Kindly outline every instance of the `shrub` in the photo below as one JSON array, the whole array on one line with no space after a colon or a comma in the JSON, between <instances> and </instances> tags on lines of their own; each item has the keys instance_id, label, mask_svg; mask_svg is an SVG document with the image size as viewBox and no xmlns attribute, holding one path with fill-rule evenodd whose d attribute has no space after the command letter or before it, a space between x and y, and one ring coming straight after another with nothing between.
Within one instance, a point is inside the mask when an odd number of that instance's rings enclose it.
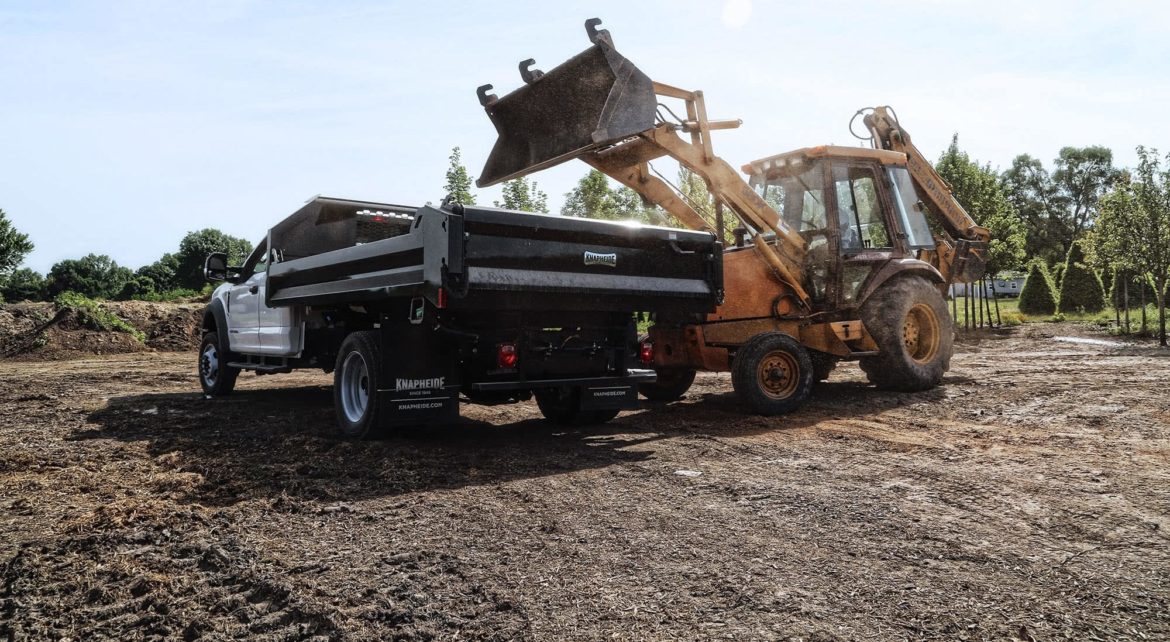
<instances>
[{"instance_id":1,"label":"shrub","mask_svg":"<svg viewBox=\"0 0 1170 642\"><path fill-rule=\"evenodd\" d=\"M1022 313L1032 315L1052 315L1056 309L1056 302L1053 293L1053 288L1046 267L1042 261L1038 260L1033 262L1030 268L1019 298L1018 308Z\"/></svg>"},{"instance_id":2,"label":"shrub","mask_svg":"<svg viewBox=\"0 0 1170 642\"><path fill-rule=\"evenodd\" d=\"M28 300L42 300L45 296L46 282L43 276L34 270L27 268L21 268L12 273L4 284L2 292L3 299L12 302Z\"/></svg>"},{"instance_id":3,"label":"shrub","mask_svg":"<svg viewBox=\"0 0 1170 642\"><path fill-rule=\"evenodd\" d=\"M117 296L118 300L145 300L151 295L155 294L155 285L152 279L146 276L139 275L133 277L126 282Z\"/></svg>"},{"instance_id":4,"label":"shrub","mask_svg":"<svg viewBox=\"0 0 1170 642\"><path fill-rule=\"evenodd\" d=\"M1061 282L1058 308L1062 313L1079 312L1097 313L1103 310L1105 306L1104 288L1098 275L1084 263L1084 254L1079 241L1073 244L1066 261Z\"/></svg>"},{"instance_id":5,"label":"shrub","mask_svg":"<svg viewBox=\"0 0 1170 642\"><path fill-rule=\"evenodd\" d=\"M67 291L58 295L54 300L57 307L63 310L72 310L76 316L79 323L94 330L117 331L129 334L141 342L145 342L146 338L145 334L104 308L100 303L74 292Z\"/></svg>"}]
</instances>

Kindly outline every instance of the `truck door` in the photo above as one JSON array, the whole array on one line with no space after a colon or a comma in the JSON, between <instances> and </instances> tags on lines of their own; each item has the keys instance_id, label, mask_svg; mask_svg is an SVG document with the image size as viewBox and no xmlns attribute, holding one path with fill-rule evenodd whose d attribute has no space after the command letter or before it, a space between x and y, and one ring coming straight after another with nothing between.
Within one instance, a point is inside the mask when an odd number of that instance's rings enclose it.
<instances>
[{"instance_id":1,"label":"truck door","mask_svg":"<svg viewBox=\"0 0 1170 642\"><path fill-rule=\"evenodd\" d=\"M254 262L250 260L252 272L244 281L232 287L229 293L228 301L229 333L228 331L229 346L232 351L248 354L256 354L260 352L259 329L259 309L263 304L264 296L263 289L267 268L266 256ZM246 262L245 272L250 268Z\"/></svg>"},{"instance_id":2,"label":"truck door","mask_svg":"<svg viewBox=\"0 0 1170 642\"><path fill-rule=\"evenodd\" d=\"M295 311L296 306L269 307L265 303L266 279L259 282L258 315L258 347L261 354L276 356L295 356L301 351L301 325L299 317ZM273 261L279 260L277 253L273 252L269 258Z\"/></svg>"},{"instance_id":3,"label":"truck door","mask_svg":"<svg viewBox=\"0 0 1170 642\"><path fill-rule=\"evenodd\" d=\"M857 164L849 162L834 162L832 172L839 233L838 242L842 260L840 273L841 285L841 304L854 304L871 270L889 260L894 247L893 238L888 227L883 186L876 168L870 164Z\"/></svg>"}]
</instances>

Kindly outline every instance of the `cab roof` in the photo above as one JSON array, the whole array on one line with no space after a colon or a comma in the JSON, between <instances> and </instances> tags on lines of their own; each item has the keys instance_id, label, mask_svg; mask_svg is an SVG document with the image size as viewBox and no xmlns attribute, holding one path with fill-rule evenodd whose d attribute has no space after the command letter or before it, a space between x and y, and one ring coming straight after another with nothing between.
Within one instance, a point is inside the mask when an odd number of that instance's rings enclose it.
<instances>
[{"instance_id":1,"label":"cab roof","mask_svg":"<svg viewBox=\"0 0 1170 642\"><path fill-rule=\"evenodd\" d=\"M742 166L742 171L748 174L761 174L785 165L806 162L824 158L875 160L883 164L906 165L907 158L905 153L861 147L853 147L825 145L799 149L753 161Z\"/></svg>"}]
</instances>

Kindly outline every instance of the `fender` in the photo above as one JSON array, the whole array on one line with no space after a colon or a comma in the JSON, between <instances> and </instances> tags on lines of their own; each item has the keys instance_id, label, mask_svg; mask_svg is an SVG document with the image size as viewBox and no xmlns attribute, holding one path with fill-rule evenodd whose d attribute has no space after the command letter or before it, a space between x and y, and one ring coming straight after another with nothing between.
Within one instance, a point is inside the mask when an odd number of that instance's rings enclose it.
<instances>
[{"instance_id":1,"label":"fender","mask_svg":"<svg viewBox=\"0 0 1170 642\"><path fill-rule=\"evenodd\" d=\"M892 278L904 275L912 275L921 277L943 289L946 283L945 279L937 269L928 263L911 258L895 259L888 261L874 272L871 276L858 300L862 306L874 292Z\"/></svg>"},{"instance_id":2,"label":"fender","mask_svg":"<svg viewBox=\"0 0 1170 642\"><path fill-rule=\"evenodd\" d=\"M224 307L222 300L218 297L214 297L205 310L201 324L201 334L208 332L214 327L217 333L220 349L226 353L230 351L230 344L228 340L228 324Z\"/></svg>"}]
</instances>

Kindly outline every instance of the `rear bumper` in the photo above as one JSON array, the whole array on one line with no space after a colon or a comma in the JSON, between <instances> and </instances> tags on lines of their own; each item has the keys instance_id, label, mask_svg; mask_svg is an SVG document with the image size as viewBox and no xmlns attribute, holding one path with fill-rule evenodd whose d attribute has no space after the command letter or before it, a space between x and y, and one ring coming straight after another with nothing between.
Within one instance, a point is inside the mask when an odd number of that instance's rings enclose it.
<instances>
[{"instance_id":1,"label":"rear bumper","mask_svg":"<svg viewBox=\"0 0 1170 642\"><path fill-rule=\"evenodd\" d=\"M626 376L535 380L484 382L474 383L469 387L473 390L486 392L516 390L532 390L546 388L573 387L588 387L592 388L633 386L643 383L652 383L657 380L655 370L629 370Z\"/></svg>"}]
</instances>

